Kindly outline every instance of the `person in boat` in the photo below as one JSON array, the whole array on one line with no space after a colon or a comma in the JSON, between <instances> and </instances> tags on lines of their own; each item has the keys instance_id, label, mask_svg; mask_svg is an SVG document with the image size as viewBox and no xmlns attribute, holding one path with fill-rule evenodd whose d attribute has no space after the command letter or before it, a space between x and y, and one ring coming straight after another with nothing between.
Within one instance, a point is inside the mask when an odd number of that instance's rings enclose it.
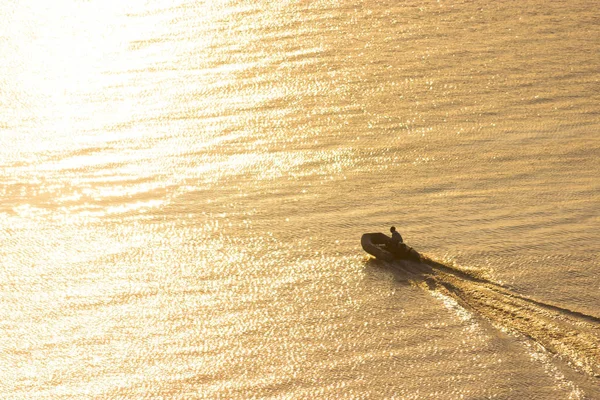
<instances>
[{"instance_id":1,"label":"person in boat","mask_svg":"<svg viewBox=\"0 0 600 400\"><path fill-rule=\"evenodd\" d=\"M400 244L398 243L403 243L403 240L401 236L394 226L393 225L390 229L390 231L392 235L392 242L396 245Z\"/></svg>"}]
</instances>

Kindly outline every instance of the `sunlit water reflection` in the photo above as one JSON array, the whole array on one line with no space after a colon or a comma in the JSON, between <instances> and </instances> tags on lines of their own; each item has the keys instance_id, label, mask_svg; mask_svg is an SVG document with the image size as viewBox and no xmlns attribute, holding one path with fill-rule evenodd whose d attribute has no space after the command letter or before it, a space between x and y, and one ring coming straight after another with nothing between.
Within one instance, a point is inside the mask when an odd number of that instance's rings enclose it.
<instances>
[{"instance_id":1,"label":"sunlit water reflection","mask_svg":"<svg viewBox=\"0 0 600 400\"><path fill-rule=\"evenodd\" d=\"M65 0L46 6L27 1L0 5L1 88L0 135L0 321L4 338L0 351L1 395L7 398L252 398L594 398L599 382L532 340L442 293L415 283L418 279L370 260L359 247L360 234L397 225L410 245L435 258L479 272L521 294L597 317L600 304L598 275L599 125L598 27L594 4L585 1L446 4L442 2L253 2L107 2Z\"/></svg>"}]
</instances>

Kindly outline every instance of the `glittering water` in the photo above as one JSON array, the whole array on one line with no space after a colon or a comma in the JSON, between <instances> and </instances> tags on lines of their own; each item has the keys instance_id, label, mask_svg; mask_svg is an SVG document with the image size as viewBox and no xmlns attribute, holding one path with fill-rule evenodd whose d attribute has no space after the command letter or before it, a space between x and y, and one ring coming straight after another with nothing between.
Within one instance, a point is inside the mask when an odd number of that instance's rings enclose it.
<instances>
[{"instance_id":1,"label":"glittering water","mask_svg":"<svg viewBox=\"0 0 600 400\"><path fill-rule=\"evenodd\" d=\"M441 1L196 2L148 1L110 2L63 0L46 5L31 1L0 4L0 184L0 397L13 399L100 398L268 398L539 399L600 398L598 347L600 296L599 219L600 181L600 27L594 1L447 2ZM433 268L405 264L392 266L368 259L359 244L362 232L385 231L394 223L409 244L438 262Z\"/></svg>"}]
</instances>

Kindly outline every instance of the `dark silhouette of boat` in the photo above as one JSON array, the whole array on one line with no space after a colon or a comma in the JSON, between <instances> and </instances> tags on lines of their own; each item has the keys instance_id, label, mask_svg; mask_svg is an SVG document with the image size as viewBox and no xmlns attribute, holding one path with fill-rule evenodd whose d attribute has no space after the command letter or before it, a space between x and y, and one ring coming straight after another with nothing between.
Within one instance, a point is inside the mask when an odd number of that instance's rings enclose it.
<instances>
[{"instance_id":1,"label":"dark silhouette of boat","mask_svg":"<svg viewBox=\"0 0 600 400\"><path fill-rule=\"evenodd\" d=\"M364 233L361 238L361 246L366 252L378 259L390 262L398 260L410 260L420 262L421 260L421 255L415 250L409 246L401 242L394 241L389 237L382 233Z\"/></svg>"}]
</instances>

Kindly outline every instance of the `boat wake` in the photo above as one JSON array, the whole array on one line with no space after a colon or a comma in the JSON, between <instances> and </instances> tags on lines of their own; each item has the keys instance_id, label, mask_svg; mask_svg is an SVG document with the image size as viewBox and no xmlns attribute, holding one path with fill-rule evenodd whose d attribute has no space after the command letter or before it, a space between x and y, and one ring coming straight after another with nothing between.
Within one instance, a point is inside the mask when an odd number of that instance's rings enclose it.
<instances>
[{"instance_id":1,"label":"boat wake","mask_svg":"<svg viewBox=\"0 0 600 400\"><path fill-rule=\"evenodd\" d=\"M438 292L455 299L461 306L482 316L498 328L520 334L531 339L551 353L556 355L576 369L596 378L600 377L600 318L573 310L550 304L516 293L505 286L491 281L476 274L423 257L422 263L406 261L396 262L394 266L405 271L412 282L428 290Z\"/></svg>"}]
</instances>

